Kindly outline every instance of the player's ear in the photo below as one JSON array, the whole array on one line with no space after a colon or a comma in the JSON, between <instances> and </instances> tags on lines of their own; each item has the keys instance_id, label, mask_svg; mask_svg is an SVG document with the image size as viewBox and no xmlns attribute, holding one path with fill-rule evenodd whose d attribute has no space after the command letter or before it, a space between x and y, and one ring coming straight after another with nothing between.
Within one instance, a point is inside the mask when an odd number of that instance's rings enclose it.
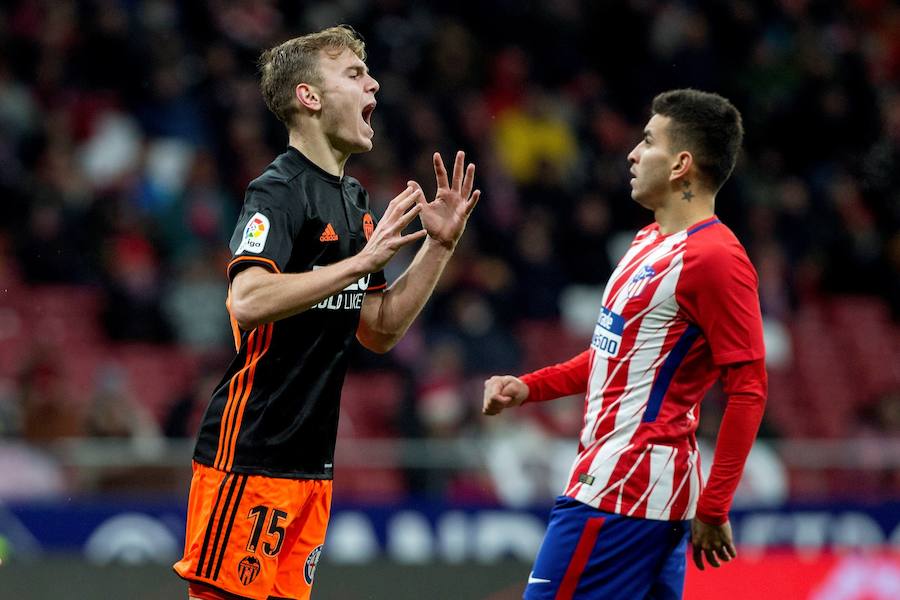
<instances>
[{"instance_id":1,"label":"player's ear","mask_svg":"<svg viewBox=\"0 0 900 600\"><path fill-rule=\"evenodd\" d=\"M693 165L693 157L691 153L687 151L681 151L676 156L670 171L670 182L683 177L690 171L690 170Z\"/></svg>"},{"instance_id":2,"label":"player's ear","mask_svg":"<svg viewBox=\"0 0 900 600\"><path fill-rule=\"evenodd\" d=\"M315 87L306 83L300 83L295 88L295 96L300 103L301 106L313 111L317 111L321 109L321 95Z\"/></svg>"}]
</instances>

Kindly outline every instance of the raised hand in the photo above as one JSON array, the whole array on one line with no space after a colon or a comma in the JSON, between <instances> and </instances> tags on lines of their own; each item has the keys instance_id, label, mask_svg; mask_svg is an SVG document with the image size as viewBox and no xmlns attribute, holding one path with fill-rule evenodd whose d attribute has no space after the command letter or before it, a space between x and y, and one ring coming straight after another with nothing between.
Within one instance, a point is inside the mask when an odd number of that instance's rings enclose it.
<instances>
[{"instance_id":1,"label":"raised hand","mask_svg":"<svg viewBox=\"0 0 900 600\"><path fill-rule=\"evenodd\" d=\"M422 203L421 221L428 236L452 250L463 233L468 219L480 196L480 189L473 192L475 167L472 162L465 168L465 152L458 151L455 159L452 180L448 180L448 175L440 154L434 153L433 162L437 185L437 192L433 201ZM414 181L409 183L414 186L419 187Z\"/></svg>"},{"instance_id":2,"label":"raised hand","mask_svg":"<svg viewBox=\"0 0 900 600\"><path fill-rule=\"evenodd\" d=\"M422 191L418 186L410 185L390 202L382 218L374 230L367 243L359 255L367 261L366 272L375 272L381 270L396 254L404 246L424 238L427 234L424 229L404 236L401 232L419 215L426 203Z\"/></svg>"},{"instance_id":3,"label":"raised hand","mask_svg":"<svg viewBox=\"0 0 900 600\"><path fill-rule=\"evenodd\" d=\"M483 415L495 415L507 408L521 405L529 394L529 388L520 378L509 375L493 376L485 381L483 404Z\"/></svg>"}]
</instances>

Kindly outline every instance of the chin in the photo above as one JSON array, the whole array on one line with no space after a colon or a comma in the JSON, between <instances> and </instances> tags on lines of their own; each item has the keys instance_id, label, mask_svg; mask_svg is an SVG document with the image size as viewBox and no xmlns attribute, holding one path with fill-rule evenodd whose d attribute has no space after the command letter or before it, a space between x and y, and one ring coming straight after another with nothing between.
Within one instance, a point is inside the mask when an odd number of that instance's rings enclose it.
<instances>
[{"instance_id":1,"label":"chin","mask_svg":"<svg viewBox=\"0 0 900 600\"><path fill-rule=\"evenodd\" d=\"M342 151L349 155L350 154L366 153L372 150L374 145L372 140L363 138L351 141L346 141L341 144Z\"/></svg>"},{"instance_id":2,"label":"chin","mask_svg":"<svg viewBox=\"0 0 900 600\"><path fill-rule=\"evenodd\" d=\"M353 148L353 153L362 153L367 152L372 150L374 146L374 137L368 137L364 135L360 135L357 139L352 141L349 145Z\"/></svg>"},{"instance_id":3,"label":"chin","mask_svg":"<svg viewBox=\"0 0 900 600\"><path fill-rule=\"evenodd\" d=\"M644 208L652 210L652 206L648 205L636 191L632 189L631 196L632 200Z\"/></svg>"}]
</instances>

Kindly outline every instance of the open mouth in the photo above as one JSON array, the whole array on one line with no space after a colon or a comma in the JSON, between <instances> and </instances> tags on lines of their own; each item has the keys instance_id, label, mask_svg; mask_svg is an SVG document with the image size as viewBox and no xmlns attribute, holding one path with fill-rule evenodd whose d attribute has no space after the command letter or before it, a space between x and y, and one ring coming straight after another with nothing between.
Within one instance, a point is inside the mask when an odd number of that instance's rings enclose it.
<instances>
[{"instance_id":1,"label":"open mouth","mask_svg":"<svg viewBox=\"0 0 900 600\"><path fill-rule=\"evenodd\" d=\"M371 117L375 109L377 103L374 101L365 106L362 111L362 117L366 124L371 127Z\"/></svg>"}]
</instances>

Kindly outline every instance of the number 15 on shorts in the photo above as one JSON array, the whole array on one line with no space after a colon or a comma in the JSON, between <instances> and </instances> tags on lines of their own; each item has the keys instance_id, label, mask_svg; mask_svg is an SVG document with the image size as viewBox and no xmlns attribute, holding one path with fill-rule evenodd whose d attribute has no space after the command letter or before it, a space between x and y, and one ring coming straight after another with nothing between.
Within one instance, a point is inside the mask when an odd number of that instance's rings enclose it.
<instances>
[{"instance_id":1,"label":"number 15 on shorts","mask_svg":"<svg viewBox=\"0 0 900 600\"><path fill-rule=\"evenodd\" d=\"M253 521L252 531L247 544L247 552L256 553L262 539L261 551L267 556L274 557L280 552L284 541L285 530L281 523L288 517L288 513L279 509L271 509L266 506L260 505L254 507L250 510L247 519ZM262 537L265 532L265 538Z\"/></svg>"}]
</instances>

